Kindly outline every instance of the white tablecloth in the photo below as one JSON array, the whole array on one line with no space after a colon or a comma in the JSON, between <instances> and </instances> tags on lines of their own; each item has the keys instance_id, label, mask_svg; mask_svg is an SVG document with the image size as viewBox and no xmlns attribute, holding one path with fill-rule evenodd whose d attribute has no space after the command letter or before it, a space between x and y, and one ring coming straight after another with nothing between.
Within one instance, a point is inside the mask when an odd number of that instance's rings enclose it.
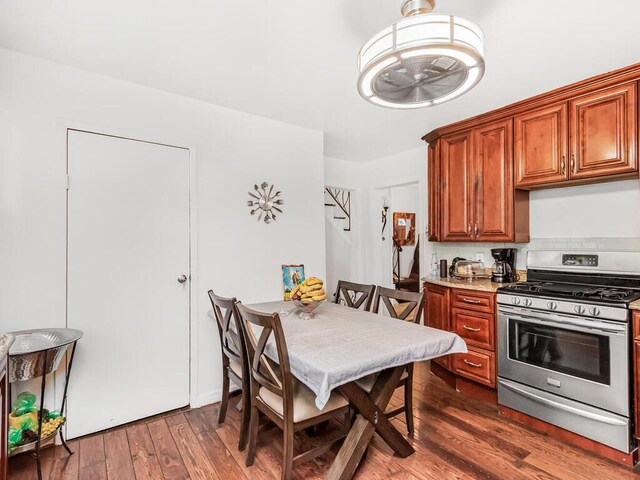
<instances>
[{"instance_id":1,"label":"white tablecloth","mask_svg":"<svg viewBox=\"0 0 640 480\"><path fill-rule=\"evenodd\" d=\"M295 313L281 318L290 359L291 373L311 389L316 395L316 407L323 409L333 389L339 386L385 369L410 363L434 358L453 353L466 353L467 349L465 342L456 334L423 326L381 315L357 310L340 305L324 302L315 311L315 319L301 320ZM281 311L283 301L246 305L255 310L272 313ZM267 355L277 360L274 343L270 342L265 351Z\"/></svg>"}]
</instances>

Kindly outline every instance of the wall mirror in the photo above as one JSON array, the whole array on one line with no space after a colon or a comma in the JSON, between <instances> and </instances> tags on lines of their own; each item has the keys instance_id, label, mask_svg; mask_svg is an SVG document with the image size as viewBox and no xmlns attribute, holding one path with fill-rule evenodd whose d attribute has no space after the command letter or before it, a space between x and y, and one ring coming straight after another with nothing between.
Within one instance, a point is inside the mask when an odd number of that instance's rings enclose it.
<instances>
[{"instance_id":1,"label":"wall mirror","mask_svg":"<svg viewBox=\"0 0 640 480\"><path fill-rule=\"evenodd\" d=\"M410 246L415 244L415 213L399 212L393 212L393 231L394 239L398 245L403 246L407 245Z\"/></svg>"}]
</instances>

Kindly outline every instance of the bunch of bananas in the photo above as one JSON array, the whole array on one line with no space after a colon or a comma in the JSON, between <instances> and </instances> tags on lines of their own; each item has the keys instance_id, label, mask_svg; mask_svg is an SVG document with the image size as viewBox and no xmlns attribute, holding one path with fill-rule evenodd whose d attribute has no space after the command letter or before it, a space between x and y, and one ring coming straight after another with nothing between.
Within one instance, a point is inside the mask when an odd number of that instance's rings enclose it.
<instances>
[{"instance_id":1,"label":"bunch of bananas","mask_svg":"<svg viewBox=\"0 0 640 480\"><path fill-rule=\"evenodd\" d=\"M53 433L65 422L65 418L59 415L58 417L50 419L42 424L42 438L47 437Z\"/></svg>"},{"instance_id":2,"label":"bunch of bananas","mask_svg":"<svg viewBox=\"0 0 640 480\"><path fill-rule=\"evenodd\" d=\"M294 300L298 300L304 303L309 303L313 301L321 301L327 299L327 294L323 287L323 280L316 277L310 277L300 284L294 287L289 296Z\"/></svg>"}]
</instances>

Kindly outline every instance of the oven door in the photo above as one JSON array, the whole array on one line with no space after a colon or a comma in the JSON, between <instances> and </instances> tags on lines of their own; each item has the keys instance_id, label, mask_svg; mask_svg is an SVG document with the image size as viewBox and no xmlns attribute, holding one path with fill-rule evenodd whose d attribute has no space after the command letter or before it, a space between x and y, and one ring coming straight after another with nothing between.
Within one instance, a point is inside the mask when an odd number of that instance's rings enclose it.
<instances>
[{"instance_id":1,"label":"oven door","mask_svg":"<svg viewBox=\"0 0 640 480\"><path fill-rule=\"evenodd\" d=\"M500 304L498 315L498 337L499 341L498 376L629 417L629 382L628 373L629 363L628 324L518 308L506 307Z\"/></svg>"}]
</instances>

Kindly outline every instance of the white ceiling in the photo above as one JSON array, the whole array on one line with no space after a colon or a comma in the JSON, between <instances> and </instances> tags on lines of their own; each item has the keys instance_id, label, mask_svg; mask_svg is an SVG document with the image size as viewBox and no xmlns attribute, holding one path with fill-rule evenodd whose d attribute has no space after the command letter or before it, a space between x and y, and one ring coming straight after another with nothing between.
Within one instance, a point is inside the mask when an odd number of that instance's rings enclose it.
<instances>
[{"instance_id":1,"label":"white ceiling","mask_svg":"<svg viewBox=\"0 0 640 480\"><path fill-rule=\"evenodd\" d=\"M400 17L400 0L326 0L311 2L288 0L115 0L98 2L82 0L0 0L0 46L115 77L263 116L324 131L326 155L360 162L421 146L420 137L433 128L590 76L640 61L639 1L631 0L437 0L436 12L460 15L478 23L485 31L487 71L483 80L471 93L444 105L417 111L396 111L373 106L360 99L356 91L356 54L361 45L372 35Z\"/></svg>"}]
</instances>

